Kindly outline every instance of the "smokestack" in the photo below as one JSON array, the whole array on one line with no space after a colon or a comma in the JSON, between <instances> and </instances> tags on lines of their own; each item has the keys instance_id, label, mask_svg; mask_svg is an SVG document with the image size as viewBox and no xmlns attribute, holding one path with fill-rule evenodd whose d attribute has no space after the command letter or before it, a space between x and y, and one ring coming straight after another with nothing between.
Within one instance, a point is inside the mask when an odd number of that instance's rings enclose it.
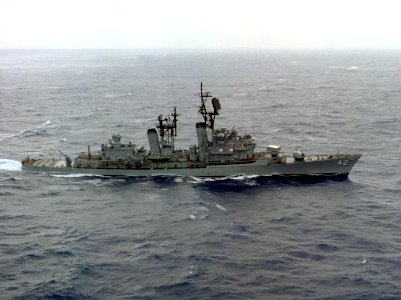
<instances>
[{"instance_id":1,"label":"smokestack","mask_svg":"<svg viewBox=\"0 0 401 300\"><path fill-rule=\"evenodd\" d=\"M153 156L160 156L161 152L159 140L158 135L156 129L152 128L153 129L148 129L147 133L150 149L151 152Z\"/></svg>"},{"instance_id":2,"label":"smokestack","mask_svg":"<svg viewBox=\"0 0 401 300\"><path fill-rule=\"evenodd\" d=\"M200 161L204 162L205 160L205 156L208 144L208 141L206 127L205 123L201 122L200 123L196 123L196 129L198 142L199 156Z\"/></svg>"}]
</instances>

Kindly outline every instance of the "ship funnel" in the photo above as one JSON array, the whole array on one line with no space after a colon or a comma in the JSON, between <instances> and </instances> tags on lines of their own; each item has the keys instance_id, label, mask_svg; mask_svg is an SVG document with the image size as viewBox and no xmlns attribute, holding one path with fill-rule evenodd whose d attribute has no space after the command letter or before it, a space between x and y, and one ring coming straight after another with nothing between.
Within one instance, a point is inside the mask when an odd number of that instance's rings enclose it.
<instances>
[{"instance_id":1,"label":"ship funnel","mask_svg":"<svg viewBox=\"0 0 401 300\"><path fill-rule=\"evenodd\" d=\"M153 129L148 129L147 133L149 144L150 150L153 156L160 156L161 152L159 140L158 135L156 129L152 128Z\"/></svg>"},{"instance_id":2,"label":"ship funnel","mask_svg":"<svg viewBox=\"0 0 401 300\"><path fill-rule=\"evenodd\" d=\"M202 122L198 123L196 123L196 128L198 143L199 153L199 157L200 161L204 162L205 160L205 155L207 150L208 142L206 127L206 124Z\"/></svg>"}]
</instances>

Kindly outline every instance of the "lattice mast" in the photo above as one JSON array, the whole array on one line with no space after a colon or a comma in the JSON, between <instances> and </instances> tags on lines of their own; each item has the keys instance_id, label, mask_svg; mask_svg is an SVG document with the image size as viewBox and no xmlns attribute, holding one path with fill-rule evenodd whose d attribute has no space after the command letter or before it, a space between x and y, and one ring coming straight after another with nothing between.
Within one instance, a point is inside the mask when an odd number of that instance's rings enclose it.
<instances>
[{"instance_id":1,"label":"lattice mast","mask_svg":"<svg viewBox=\"0 0 401 300\"><path fill-rule=\"evenodd\" d=\"M201 106L199 108L199 112L202 116L204 120L206 127L211 129L213 133L214 129L214 125L216 116L220 114L218 112L221 108L221 106L218 98L212 97L212 95L208 92L204 92L203 89L203 85L201 81L200 90L200 94L199 94L201 102ZM213 111L207 111L206 104L206 103L209 98L211 98L212 105L213 107Z\"/></svg>"},{"instance_id":2,"label":"lattice mast","mask_svg":"<svg viewBox=\"0 0 401 300\"><path fill-rule=\"evenodd\" d=\"M169 115L168 117L164 117L163 115L159 115L158 120L157 128L159 129L159 132L161 139L162 142L174 145L175 138L177 135L177 117L181 114L177 114L177 111L175 106L174 108L174 112L171 114L172 120Z\"/></svg>"}]
</instances>

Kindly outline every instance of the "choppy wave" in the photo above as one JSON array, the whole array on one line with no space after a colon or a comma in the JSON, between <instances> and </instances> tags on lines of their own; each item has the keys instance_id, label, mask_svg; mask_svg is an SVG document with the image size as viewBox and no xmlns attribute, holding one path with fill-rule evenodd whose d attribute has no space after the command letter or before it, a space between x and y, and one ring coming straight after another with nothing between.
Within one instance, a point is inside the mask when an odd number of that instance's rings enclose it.
<instances>
[{"instance_id":1,"label":"choppy wave","mask_svg":"<svg viewBox=\"0 0 401 300\"><path fill-rule=\"evenodd\" d=\"M48 120L46 121L40 125L34 128L22 130L15 133L0 133L0 141L3 140L17 138L21 137L26 138L28 138L36 136L47 136L51 135L47 130L47 128L51 128L55 126L51 120Z\"/></svg>"},{"instance_id":2,"label":"choppy wave","mask_svg":"<svg viewBox=\"0 0 401 300\"><path fill-rule=\"evenodd\" d=\"M18 137L29 138L37 136L50 136L51 134L44 129L35 129L31 130L27 130L21 131L12 137Z\"/></svg>"}]
</instances>

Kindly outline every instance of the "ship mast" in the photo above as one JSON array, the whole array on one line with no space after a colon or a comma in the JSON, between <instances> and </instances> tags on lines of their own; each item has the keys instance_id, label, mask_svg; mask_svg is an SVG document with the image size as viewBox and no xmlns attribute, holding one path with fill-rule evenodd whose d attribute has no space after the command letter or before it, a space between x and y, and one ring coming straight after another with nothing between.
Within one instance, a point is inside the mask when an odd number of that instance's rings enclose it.
<instances>
[{"instance_id":1,"label":"ship mast","mask_svg":"<svg viewBox=\"0 0 401 300\"><path fill-rule=\"evenodd\" d=\"M174 146L175 137L177 136L177 117L181 114L177 114L176 107L174 107L174 112L170 115L174 118L171 121L170 116L165 118L163 115L159 115L158 120L159 124L157 124L157 128L159 129L159 133L161 138L161 141L170 145Z\"/></svg>"},{"instance_id":2,"label":"ship mast","mask_svg":"<svg viewBox=\"0 0 401 300\"><path fill-rule=\"evenodd\" d=\"M213 132L214 130L214 124L216 116L219 115L218 110L222 109L221 108L219 100L211 95L210 92L203 92L203 85L201 81L201 85L200 88L201 90L199 95L201 100L201 105L199 108L199 112L202 116L204 120L204 122L207 128L210 128ZM206 105L206 101L210 98L211 98L212 105L213 107L213 111L207 111Z\"/></svg>"}]
</instances>

